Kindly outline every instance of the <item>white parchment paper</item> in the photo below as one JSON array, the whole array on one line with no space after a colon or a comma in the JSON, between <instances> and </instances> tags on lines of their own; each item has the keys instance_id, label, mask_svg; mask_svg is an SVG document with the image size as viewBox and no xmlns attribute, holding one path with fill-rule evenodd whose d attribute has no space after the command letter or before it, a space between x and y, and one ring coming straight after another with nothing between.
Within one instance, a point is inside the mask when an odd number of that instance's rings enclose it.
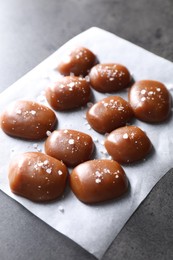
<instances>
[{"instance_id":1,"label":"white parchment paper","mask_svg":"<svg viewBox=\"0 0 173 260\"><path fill-rule=\"evenodd\" d=\"M136 164L124 167L129 180L130 186L129 192L122 198L105 203L89 206L78 201L68 187L63 197L55 202L41 204L32 202L16 195L12 194L9 188L7 175L9 162L11 158L17 154L27 151L44 150L42 142L37 143L14 139L6 135L0 130L0 156L1 160L0 177L0 189L16 200L34 214L58 231L64 234L76 242L95 256L101 258L113 240L117 235L132 214L158 181L173 165L173 120L172 118L167 122L155 125L144 123L137 120L132 123L139 126L146 131L154 146L154 153L146 160ZM128 67L135 80L150 79L161 81L172 91L173 75L173 63L170 62L151 53L112 34L98 28L91 28L72 39L47 59L26 75L10 87L0 95L0 112L12 101L19 99L35 100L45 104L44 92L45 86L59 77L58 73L54 69L58 63L59 59L71 48L78 46L83 46L87 47L96 54L101 62L111 62L120 63ZM97 133L88 126L85 117L87 107L71 112L57 112L57 116L59 121L58 128L69 128L83 131L91 135L95 141L96 149L96 158L108 158L103 145L104 136ZM93 91L96 102L107 95ZM127 99L127 90L118 94Z\"/></svg>"}]
</instances>

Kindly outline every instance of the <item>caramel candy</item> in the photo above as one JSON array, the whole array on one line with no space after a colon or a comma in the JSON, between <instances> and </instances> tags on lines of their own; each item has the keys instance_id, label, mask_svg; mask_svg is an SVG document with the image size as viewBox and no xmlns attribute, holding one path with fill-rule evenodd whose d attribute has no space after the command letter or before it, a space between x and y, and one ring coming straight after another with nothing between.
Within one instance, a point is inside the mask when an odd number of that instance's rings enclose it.
<instances>
[{"instance_id":1,"label":"caramel candy","mask_svg":"<svg viewBox=\"0 0 173 260\"><path fill-rule=\"evenodd\" d=\"M151 150L152 146L152 145L149 139L145 133L139 127L135 126L126 126L117 129L110 133L107 137L105 141L105 147L107 151L112 157L115 160L120 163L129 163L137 161L145 158Z\"/></svg>"},{"instance_id":2,"label":"caramel candy","mask_svg":"<svg viewBox=\"0 0 173 260\"><path fill-rule=\"evenodd\" d=\"M115 92L123 89L128 87L131 80L131 78L130 74L128 70L125 66L119 64L109 63L107 64L99 64L94 66L91 70L89 75L91 84L94 89L100 92L106 93L111 92Z\"/></svg>"},{"instance_id":3,"label":"caramel candy","mask_svg":"<svg viewBox=\"0 0 173 260\"><path fill-rule=\"evenodd\" d=\"M90 96L91 92L89 83L83 78L74 76L66 76L55 83L47 87L46 92L46 96L47 100L52 107L56 110L67 110L83 106L84 105L90 100Z\"/></svg>"},{"instance_id":4,"label":"caramel candy","mask_svg":"<svg viewBox=\"0 0 173 260\"><path fill-rule=\"evenodd\" d=\"M32 140L38 140L46 137L46 133L47 131L51 131L55 129L57 121L55 113L49 108L45 106L35 102L31 101L19 100L21 101L17 101L10 104L3 113L1 117L1 127L4 132L9 135L15 137Z\"/></svg>"},{"instance_id":5,"label":"caramel candy","mask_svg":"<svg viewBox=\"0 0 173 260\"><path fill-rule=\"evenodd\" d=\"M85 203L94 203L101 202L119 197L127 191L128 187L128 181L124 171L120 165L116 162L112 160L92 160L81 164L75 167L70 176L70 185L72 190L79 200Z\"/></svg>"},{"instance_id":6,"label":"caramel candy","mask_svg":"<svg viewBox=\"0 0 173 260\"><path fill-rule=\"evenodd\" d=\"M170 114L171 108L171 97L166 87L161 82L150 80L143 80L135 83L131 88L129 94L129 101L136 117L141 120L146 122L153 123L161 122L167 119Z\"/></svg>"},{"instance_id":7,"label":"caramel candy","mask_svg":"<svg viewBox=\"0 0 173 260\"><path fill-rule=\"evenodd\" d=\"M63 194L66 184L67 177L68 175L68 171L65 165L60 161L56 159L42 153L34 152L28 152L20 155L12 161L9 167L9 181L10 187L12 192L33 201L42 202L51 200L55 199L59 197Z\"/></svg>"},{"instance_id":8,"label":"caramel candy","mask_svg":"<svg viewBox=\"0 0 173 260\"><path fill-rule=\"evenodd\" d=\"M48 137L45 143L45 153L49 155L63 161L67 166L74 166L78 165L78 164L88 160L91 156L93 152L94 146L94 144L92 138L87 134L74 130L70 130L64 129L66 130L61 130L55 131Z\"/></svg>"},{"instance_id":9,"label":"caramel candy","mask_svg":"<svg viewBox=\"0 0 173 260\"><path fill-rule=\"evenodd\" d=\"M118 96L112 96L105 98L95 104L91 107L87 113L86 117L89 123L94 130L102 134L111 132L113 130L119 127L123 126L132 119L133 115L133 112L131 107L129 103L120 97Z\"/></svg>"},{"instance_id":10,"label":"caramel candy","mask_svg":"<svg viewBox=\"0 0 173 260\"><path fill-rule=\"evenodd\" d=\"M97 63L97 59L95 55L88 49L83 47L77 47L77 48L73 50L70 54L65 56L64 58L60 63L58 67L59 72L64 75L70 75L71 73L75 73L73 74L77 76L83 75L81 76L86 76L91 68Z\"/></svg>"}]
</instances>

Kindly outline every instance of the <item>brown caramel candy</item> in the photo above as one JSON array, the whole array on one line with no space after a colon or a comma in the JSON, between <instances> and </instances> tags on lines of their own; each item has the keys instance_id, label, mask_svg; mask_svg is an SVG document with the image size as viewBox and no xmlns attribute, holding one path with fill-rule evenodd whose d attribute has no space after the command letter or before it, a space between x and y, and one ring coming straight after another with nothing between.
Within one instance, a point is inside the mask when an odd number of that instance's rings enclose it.
<instances>
[{"instance_id":1,"label":"brown caramel candy","mask_svg":"<svg viewBox=\"0 0 173 260\"><path fill-rule=\"evenodd\" d=\"M105 149L106 147L108 153L112 156L113 159L120 163L129 163L137 161L145 158L151 150L152 146L152 145L149 139L145 133L139 127L135 126L126 126L117 129L110 133L107 137L105 141Z\"/></svg>"},{"instance_id":2,"label":"brown caramel candy","mask_svg":"<svg viewBox=\"0 0 173 260\"><path fill-rule=\"evenodd\" d=\"M74 76L66 76L55 83L47 87L46 92L46 96L47 100L53 109L58 110L67 110L83 106L84 105L90 100L90 96L91 92L89 83L83 78Z\"/></svg>"},{"instance_id":3,"label":"brown caramel candy","mask_svg":"<svg viewBox=\"0 0 173 260\"><path fill-rule=\"evenodd\" d=\"M97 63L97 59L95 55L88 49L83 47L79 47L75 49L70 53L71 54L65 56L64 58L60 63L58 67L59 72L64 75L70 75L71 73L75 73L73 74L77 76L83 75L81 76L86 76L91 68Z\"/></svg>"},{"instance_id":4,"label":"brown caramel candy","mask_svg":"<svg viewBox=\"0 0 173 260\"><path fill-rule=\"evenodd\" d=\"M46 133L47 131L51 131L55 129L57 121L55 113L49 108L41 104L31 101L20 100L20 101L13 102L13 103L9 105L3 113L1 117L1 127L4 132L9 135L15 137L32 140L37 140L45 138L47 136Z\"/></svg>"},{"instance_id":5,"label":"brown caramel candy","mask_svg":"<svg viewBox=\"0 0 173 260\"><path fill-rule=\"evenodd\" d=\"M42 153L34 152L28 152L20 155L11 162L9 169L9 181L10 187L12 192L23 197L25 197L33 201L42 202L51 200L55 199L59 197L63 194L66 184L67 177L68 175L68 171L65 165L60 161L56 159Z\"/></svg>"},{"instance_id":6,"label":"brown caramel candy","mask_svg":"<svg viewBox=\"0 0 173 260\"><path fill-rule=\"evenodd\" d=\"M169 93L165 85L157 81L149 80L143 80L135 83L131 88L129 94L129 101L136 117L141 120L146 122L153 123L161 122L167 119L170 114L171 108L171 98Z\"/></svg>"},{"instance_id":7,"label":"brown caramel candy","mask_svg":"<svg viewBox=\"0 0 173 260\"><path fill-rule=\"evenodd\" d=\"M106 93L111 92L115 92L123 89L128 87L131 80L131 78L130 74L128 70L125 66L119 64L109 63L107 64L99 64L94 66L91 70L89 75L91 84L94 89L100 92Z\"/></svg>"},{"instance_id":8,"label":"brown caramel candy","mask_svg":"<svg viewBox=\"0 0 173 260\"><path fill-rule=\"evenodd\" d=\"M112 160L92 160L81 164L74 168L70 176L70 185L72 190L79 200L85 203L94 203L101 202L116 198L120 196L126 192L128 188L128 181L124 171L120 165L116 162Z\"/></svg>"},{"instance_id":9,"label":"brown caramel candy","mask_svg":"<svg viewBox=\"0 0 173 260\"><path fill-rule=\"evenodd\" d=\"M74 130L70 130L64 129L66 130L61 130L55 131L48 137L45 143L45 150L46 154L63 161L67 166L74 166L78 165L78 164L88 160L91 156L94 148L94 144L92 138L87 134Z\"/></svg>"},{"instance_id":10,"label":"brown caramel candy","mask_svg":"<svg viewBox=\"0 0 173 260\"><path fill-rule=\"evenodd\" d=\"M86 117L89 123L94 130L102 134L111 132L113 130L119 127L123 126L132 119L133 115L133 112L131 107L129 103L120 97L118 96L112 96L105 98L95 104L91 107L87 113Z\"/></svg>"}]
</instances>

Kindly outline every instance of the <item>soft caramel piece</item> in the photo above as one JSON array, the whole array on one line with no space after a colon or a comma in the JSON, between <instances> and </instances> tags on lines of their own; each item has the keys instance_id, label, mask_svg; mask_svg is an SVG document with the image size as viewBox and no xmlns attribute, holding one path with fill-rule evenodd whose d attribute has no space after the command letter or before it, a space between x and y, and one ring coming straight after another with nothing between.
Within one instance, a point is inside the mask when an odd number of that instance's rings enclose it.
<instances>
[{"instance_id":1,"label":"soft caramel piece","mask_svg":"<svg viewBox=\"0 0 173 260\"><path fill-rule=\"evenodd\" d=\"M94 146L94 144L92 138L87 134L74 130L64 129L66 130L61 130L55 131L48 137L45 143L45 153L49 155L63 161L67 166L74 166L78 165L78 164L88 160L91 156L93 152Z\"/></svg>"},{"instance_id":2,"label":"soft caramel piece","mask_svg":"<svg viewBox=\"0 0 173 260\"><path fill-rule=\"evenodd\" d=\"M20 155L11 162L9 168L9 181L10 187L12 192L33 201L42 202L51 200L55 199L59 197L63 194L66 184L67 177L68 175L68 171L65 165L60 161L56 159L42 153L34 152L29 152Z\"/></svg>"},{"instance_id":3,"label":"soft caramel piece","mask_svg":"<svg viewBox=\"0 0 173 260\"><path fill-rule=\"evenodd\" d=\"M133 118L133 113L132 109L130 105L127 101L122 98L118 96L112 96L105 98L93 105L89 110L86 115L86 117L89 123L94 130L102 134L111 132L113 130L119 127L123 126Z\"/></svg>"},{"instance_id":4,"label":"soft caramel piece","mask_svg":"<svg viewBox=\"0 0 173 260\"><path fill-rule=\"evenodd\" d=\"M129 94L129 101L136 117L141 120L146 122L153 123L161 122L165 120L169 117L171 110L171 97L165 85L160 82L151 80L144 80L136 82L130 89Z\"/></svg>"},{"instance_id":5,"label":"soft caramel piece","mask_svg":"<svg viewBox=\"0 0 173 260\"><path fill-rule=\"evenodd\" d=\"M83 78L74 76L67 76L62 78L58 81L48 86L46 90L46 96L47 100L53 109L57 110L67 110L83 106L90 100L91 96L91 92L89 83Z\"/></svg>"},{"instance_id":6,"label":"soft caramel piece","mask_svg":"<svg viewBox=\"0 0 173 260\"><path fill-rule=\"evenodd\" d=\"M55 113L49 108L41 104L37 103L33 101L20 100L12 103L6 108L1 117L1 127L4 132L9 135L15 137L32 140L37 140L42 139L46 137L46 133L47 131L51 131L55 129L57 123L57 119Z\"/></svg>"},{"instance_id":7,"label":"soft caramel piece","mask_svg":"<svg viewBox=\"0 0 173 260\"><path fill-rule=\"evenodd\" d=\"M108 64L99 64L94 66L89 73L91 85L94 89L100 92L106 93L111 92L115 92L123 89L128 87L131 80L131 78L130 74L128 70L125 66L118 64L110 63L106 63Z\"/></svg>"},{"instance_id":8,"label":"soft caramel piece","mask_svg":"<svg viewBox=\"0 0 173 260\"><path fill-rule=\"evenodd\" d=\"M66 76L72 74L70 73L74 73L74 75L78 76L83 75L81 76L86 76L91 68L97 63L97 59L94 53L92 53L89 49L82 47L77 47L70 53L64 56L62 60L58 66L58 69L61 74L66 75Z\"/></svg>"},{"instance_id":9,"label":"soft caramel piece","mask_svg":"<svg viewBox=\"0 0 173 260\"><path fill-rule=\"evenodd\" d=\"M122 195L127 191L128 187L128 181L125 173L122 167L116 162L112 160L92 160L83 163L74 168L70 176L70 185L72 190L79 200L85 203L94 203L101 202L116 198Z\"/></svg>"},{"instance_id":10,"label":"soft caramel piece","mask_svg":"<svg viewBox=\"0 0 173 260\"><path fill-rule=\"evenodd\" d=\"M117 129L110 133L107 137L105 141L105 147L110 156L111 155L113 159L120 163L131 163L145 158L151 150L152 146L152 145L149 139L145 133L139 127L135 126L126 126Z\"/></svg>"}]
</instances>

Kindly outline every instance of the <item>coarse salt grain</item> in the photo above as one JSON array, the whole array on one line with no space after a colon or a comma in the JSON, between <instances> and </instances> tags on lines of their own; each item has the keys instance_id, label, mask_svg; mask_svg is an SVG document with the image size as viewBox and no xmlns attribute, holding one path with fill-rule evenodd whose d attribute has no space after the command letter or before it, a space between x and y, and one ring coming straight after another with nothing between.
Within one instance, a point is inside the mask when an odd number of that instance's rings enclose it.
<instances>
[{"instance_id":1,"label":"coarse salt grain","mask_svg":"<svg viewBox=\"0 0 173 260\"><path fill-rule=\"evenodd\" d=\"M43 163L42 162L38 162L37 164L39 167L43 166Z\"/></svg>"},{"instance_id":2,"label":"coarse salt grain","mask_svg":"<svg viewBox=\"0 0 173 260\"><path fill-rule=\"evenodd\" d=\"M49 136L51 135L51 131L46 131L46 135Z\"/></svg>"},{"instance_id":3,"label":"coarse salt grain","mask_svg":"<svg viewBox=\"0 0 173 260\"><path fill-rule=\"evenodd\" d=\"M49 168L45 170L47 171L46 172L49 174L53 171L51 170L53 169Z\"/></svg>"},{"instance_id":4,"label":"coarse salt grain","mask_svg":"<svg viewBox=\"0 0 173 260\"><path fill-rule=\"evenodd\" d=\"M143 97L142 96L141 101L145 101L146 99L147 98Z\"/></svg>"},{"instance_id":5,"label":"coarse salt grain","mask_svg":"<svg viewBox=\"0 0 173 260\"><path fill-rule=\"evenodd\" d=\"M18 109L16 112L16 114L20 114L19 115L22 113L21 109Z\"/></svg>"},{"instance_id":6,"label":"coarse salt grain","mask_svg":"<svg viewBox=\"0 0 173 260\"><path fill-rule=\"evenodd\" d=\"M126 132L123 136L123 139L128 139L128 137L129 137L127 133Z\"/></svg>"},{"instance_id":7,"label":"coarse salt grain","mask_svg":"<svg viewBox=\"0 0 173 260\"><path fill-rule=\"evenodd\" d=\"M62 213L64 213L64 208L60 205L58 208L58 210Z\"/></svg>"},{"instance_id":8,"label":"coarse salt grain","mask_svg":"<svg viewBox=\"0 0 173 260\"><path fill-rule=\"evenodd\" d=\"M64 173L60 170L58 170L58 174L61 175Z\"/></svg>"},{"instance_id":9,"label":"coarse salt grain","mask_svg":"<svg viewBox=\"0 0 173 260\"><path fill-rule=\"evenodd\" d=\"M46 160L42 163L45 165L46 165L50 162L47 160Z\"/></svg>"},{"instance_id":10,"label":"coarse salt grain","mask_svg":"<svg viewBox=\"0 0 173 260\"><path fill-rule=\"evenodd\" d=\"M64 173L60 170L58 170L58 174L61 175Z\"/></svg>"},{"instance_id":11,"label":"coarse salt grain","mask_svg":"<svg viewBox=\"0 0 173 260\"><path fill-rule=\"evenodd\" d=\"M32 115L36 115L36 111L35 110L31 110L30 112Z\"/></svg>"},{"instance_id":12,"label":"coarse salt grain","mask_svg":"<svg viewBox=\"0 0 173 260\"><path fill-rule=\"evenodd\" d=\"M98 171L95 172L96 177L101 177L103 175Z\"/></svg>"},{"instance_id":13,"label":"coarse salt grain","mask_svg":"<svg viewBox=\"0 0 173 260\"><path fill-rule=\"evenodd\" d=\"M67 85L70 87L74 87L75 85L75 83L73 82L71 82Z\"/></svg>"},{"instance_id":14,"label":"coarse salt grain","mask_svg":"<svg viewBox=\"0 0 173 260\"><path fill-rule=\"evenodd\" d=\"M98 183L102 182L101 181L101 179L100 178L96 178L95 182Z\"/></svg>"},{"instance_id":15,"label":"coarse salt grain","mask_svg":"<svg viewBox=\"0 0 173 260\"><path fill-rule=\"evenodd\" d=\"M149 91L148 94L149 96L154 94L154 92L153 91Z\"/></svg>"},{"instance_id":16,"label":"coarse salt grain","mask_svg":"<svg viewBox=\"0 0 173 260\"><path fill-rule=\"evenodd\" d=\"M144 90L143 88L141 91L141 94L145 94L146 92L145 88Z\"/></svg>"},{"instance_id":17,"label":"coarse salt grain","mask_svg":"<svg viewBox=\"0 0 173 260\"><path fill-rule=\"evenodd\" d=\"M72 145L73 144L75 143L74 139L69 139L68 143Z\"/></svg>"}]
</instances>

